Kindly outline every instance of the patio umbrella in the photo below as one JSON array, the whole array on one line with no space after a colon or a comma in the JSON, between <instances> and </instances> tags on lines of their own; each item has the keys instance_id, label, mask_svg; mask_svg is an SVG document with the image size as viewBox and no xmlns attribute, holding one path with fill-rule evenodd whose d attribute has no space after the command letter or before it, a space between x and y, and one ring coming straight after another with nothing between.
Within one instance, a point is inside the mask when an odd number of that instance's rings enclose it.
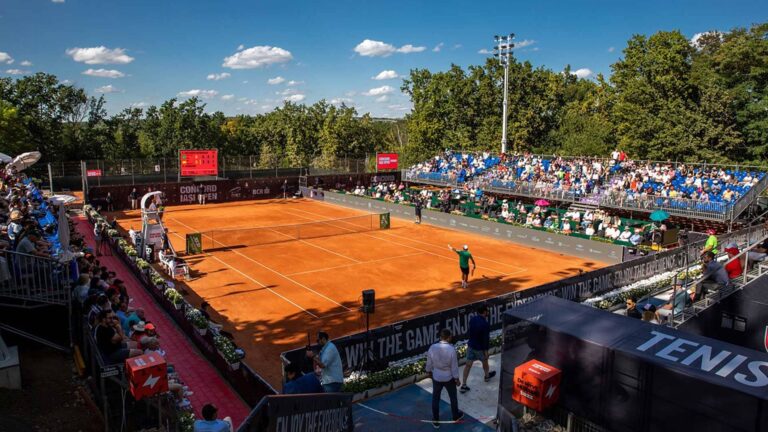
<instances>
[{"instance_id":1,"label":"patio umbrella","mask_svg":"<svg viewBox=\"0 0 768 432\"><path fill-rule=\"evenodd\" d=\"M669 214L666 212L662 210L657 210L652 213L651 212L650 219L653 221L660 222L665 220L669 218Z\"/></svg>"},{"instance_id":2,"label":"patio umbrella","mask_svg":"<svg viewBox=\"0 0 768 432\"><path fill-rule=\"evenodd\" d=\"M12 161L13 159L13 158L3 153L0 153L0 163L8 163Z\"/></svg>"},{"instance_id":3,"label":"patio umbrella","mask_svg":"<svg viewBox=\"0 0 768 432\"><path fill-rule=\"evenodd\" d=\"M13 160L9 165L17 171L21 171L35 164L41 157L41 153L37 151L33 151L31 152L27 152L17 156Z\"/></svg>"},{"instance_id":4,"label":"patio umbrella","mask_svg":"<svg viewBox=\"0 0 768 432\"><path fill-rule=\"evenodd\" d=\"M544 207L550 205L550 202L546 200L542 199L540 199L534 202L535 205Z\"/></svg>"},{"instance_id":5,"label":"patio umbrella","mask_svg":"<svg viewBox=\"0 0 768 432\"><path fill-rule=\"evenodd\" d=\"M71 195L57 194L58 195L53 195L48 198L51 203L57 205L65 205L74 202L77 198Z\"/></svg>"}]
</instances>

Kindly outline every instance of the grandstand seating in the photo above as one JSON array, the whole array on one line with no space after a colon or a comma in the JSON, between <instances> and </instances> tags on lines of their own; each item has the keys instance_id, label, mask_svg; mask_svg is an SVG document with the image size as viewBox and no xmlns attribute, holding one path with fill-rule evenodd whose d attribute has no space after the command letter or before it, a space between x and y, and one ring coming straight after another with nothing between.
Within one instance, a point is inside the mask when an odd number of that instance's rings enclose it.
<instances>
[{"instance_id":1,"label":"grandstand seating","mask_svg":"<svg viewBox=\"0 0 768 432\"><path fill-rule=\"evenodd\" d=\"M758 194L749 194L754 187L761 193L768 185L765 172L754 169L665 162L652 162L591 157L575 157L543 156L530 154L518 155L460 152L447 151L427 161L415 165L406 170L404 178L409 181L461 186L467 188L594 204L620 208L637 208L643 210L664 209L674 214L693 217L699 216L722 220L744 210L744 206L736 206L739 200L748 195L753 199Z\"/></svg>"}]
</instances>

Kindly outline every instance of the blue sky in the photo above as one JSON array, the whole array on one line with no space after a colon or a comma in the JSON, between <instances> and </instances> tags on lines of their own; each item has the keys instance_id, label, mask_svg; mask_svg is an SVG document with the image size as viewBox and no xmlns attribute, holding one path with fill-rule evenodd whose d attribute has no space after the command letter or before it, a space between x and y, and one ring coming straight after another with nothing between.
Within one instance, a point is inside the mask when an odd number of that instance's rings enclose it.
<instances>
[{"instance_id":1,"label":"blue sky","mask_svg":"<svg viewBox=\"0 0 768 432\"><path fill-rule=\"evenodd\" d=\"M172 97L202 96L209 111L222 110L226 115L266 113L287 98L311 104L321 99L355 105L359 112L381 116L400 117L411 108L407 97L399 92L401 78L376 80L372 77L405 76L411 68L447 69L452 62L465 67L483 62L486 56L478 51L493 48L493 35L514 32L518 43L528 45L515 51L517 58L560 71L567 64L577 71L608 74L630 35L677 29L689 37L700 32L746 26L768 18L768 2L762 1L586 1L490 2L394 0L383 2L340 0L333 1L155 0L0 0L0 77L43 71L83 87L91 94L105 93L110 114L127 107L159 104Z\"/></svg>"}]
</instances>

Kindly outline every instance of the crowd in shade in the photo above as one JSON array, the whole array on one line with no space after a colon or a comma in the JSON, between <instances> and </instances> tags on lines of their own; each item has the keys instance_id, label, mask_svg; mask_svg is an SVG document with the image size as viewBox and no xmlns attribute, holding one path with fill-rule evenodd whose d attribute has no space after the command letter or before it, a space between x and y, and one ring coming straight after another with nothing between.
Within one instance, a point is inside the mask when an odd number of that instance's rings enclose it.
<instances>
[{"instance_id":1,"label":"crowd in shade","mask_svg":"<svg viewBox=\"0 0 768 432\"><path fill-rule=\"evenodd\" d=\"M489 185L514 189L521 187L540 192L569 192L576 196L598 195L602 193L610 194L616 198L630 200L645 197L657 197L687 199L703 202L734 203L766 175L762 171L680 163L637 161L629 159L624 152L616 150L607 158L583 157L544 156L530 154L500 154L459 152L447 151L408 169L408 177L429 180L438 180L468 184L473 188L482 188Z\"/></svg>"},{"instance_id":2,"label":"crowd in shade","mask_svg":"<svg viewBox=\"0 0 768 432\"><path fill-rule=\"evenodd\" d=\"M71 278L73 310L88 326L104 364L121 364L128 358L151 353L166 357L158 330L141 307L131 307L132 299L124 282L96 256L96 250L75 230L64 206L75 197L57 196L45 197L33 180L27 177L22 170L27 166L7 160L0 177L0 284L28 280L43 281L38 272L67 268L69 272L61 270L55 275L47 275L50 285L33 288L54 290L67 276ZM180 409L191 408L191 403L187 398L191 393L170 363L168 370L169 387ZM39 260L50 260L58 264L44 267ZM39 153L35 152L34 162L39 159Z\"/></svg>"}]
</instances>

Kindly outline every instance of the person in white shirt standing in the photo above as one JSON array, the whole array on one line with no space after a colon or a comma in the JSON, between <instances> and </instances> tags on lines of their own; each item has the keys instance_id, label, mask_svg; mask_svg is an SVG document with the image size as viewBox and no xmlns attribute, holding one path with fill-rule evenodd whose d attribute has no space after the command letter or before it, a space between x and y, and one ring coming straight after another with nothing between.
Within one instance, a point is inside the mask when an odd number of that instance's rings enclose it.
<instances>
[{"instance_id":1,"label":"person in white shirt standing","mask_svg":"<svg viewBox=\"0 0 768 432\"><path fill-rule=\"evenodd\" d=\"M458 409L457 387L460 383L459 374L457 353L455 348L450 342L452 334L449 329L445 328L441 330L439 342L432 345L429 349L427 354L426 369L433 382L432 402L433 426L436 429L440 427L439 412L439 405L443 388L447 389L450 400L453 422L457 422L464 417L464 413Z\"/></svg>"}]
</instances>

